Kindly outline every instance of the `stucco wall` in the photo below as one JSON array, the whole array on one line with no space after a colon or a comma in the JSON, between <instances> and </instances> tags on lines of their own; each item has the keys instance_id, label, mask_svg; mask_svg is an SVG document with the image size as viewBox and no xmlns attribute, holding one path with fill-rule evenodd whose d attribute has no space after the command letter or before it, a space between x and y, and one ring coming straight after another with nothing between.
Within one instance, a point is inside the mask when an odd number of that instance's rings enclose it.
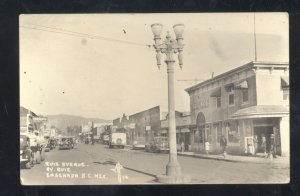
<instances>
[{"instance_id":1,"label":"stucco wall","mask_svg":"<svg viewBox=\"0 0 300 196\"><path fill-rule=\"evenodd\" d=\"M285 71L283 70L273 70L273 71L266 69L262 69L264 70L257 70L256 72L257 100L257 105L285 105L283 98L283 92L281 88L281 77L284 76L288 76L288 74L283 72Z\"/></svg>"}]
</instances>

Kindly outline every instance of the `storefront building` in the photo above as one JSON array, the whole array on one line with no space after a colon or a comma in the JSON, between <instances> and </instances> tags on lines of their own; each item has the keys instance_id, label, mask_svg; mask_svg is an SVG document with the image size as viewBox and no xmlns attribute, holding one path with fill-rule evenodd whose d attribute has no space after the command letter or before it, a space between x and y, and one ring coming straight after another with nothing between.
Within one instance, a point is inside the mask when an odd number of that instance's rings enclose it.
<instances>
[{"instance_id":1,"label":"storefront building","mask_svg":"<svg viewBox=\"0 0 300 196\"><path fill-rule=\"evenodd\" d=\"M127 144L132 145L135 140L141 140L145 142L146 143L152 140L153 138L154 137L158 135L160 130L160 108L161 107L157 106L131 115L127 117L124 115L121 120L120 118L113 120L113 125L117 127L118 128L124 128L126 132L127 136Z\"/></svg>"},{"instance_id":2,"label":"storefront building","mask_svg":"<svg viewBox=\"0 0 300 196\"><path fill-rule=\"evenodd\" d=\"M276 153L282 156L289 156L289 78L289 63L264 62L251 62L186 89L190 97L191 121L191 150L197 152L204 152L204 144L207 140L210 145L210 153L216 154L221 152L220 139L223 135L228 141L227 153L231 154L251 154L254 152L253 137L256 134L258 138L257 153L262 152L261 142L263 136L265 136L268 150L271 133L275 135Z\"/></svg>"},{"instance_id":3,"label":"storefront building","mask_svg":"<svg viewBox=\"0 0 300 196\"><path fill-rule=\"evenodd\" d=\"M190 151L191 149L191 138L190 131L191 117L189 112L180 112L176 111L175 113L176 121L176 136L177 150L181 150L183 144L184 148L184 151ZM161 126L160 135L168 137L168 116L166 116L166 118L162 120L161 121Z\"/></svg>"},{"instance_id":4,"label":"storefront building","mask_svg":"<svg viewBox=\"0 0 300 196\"><path fill-rule=\"evenodd\" d=\"M47 117L35 114L35 113L21 106L20 109L20 132L31 133L35 132L33 131L38 131L43 136L46 129L46 127Z\"/></svg>"}]
</instances>

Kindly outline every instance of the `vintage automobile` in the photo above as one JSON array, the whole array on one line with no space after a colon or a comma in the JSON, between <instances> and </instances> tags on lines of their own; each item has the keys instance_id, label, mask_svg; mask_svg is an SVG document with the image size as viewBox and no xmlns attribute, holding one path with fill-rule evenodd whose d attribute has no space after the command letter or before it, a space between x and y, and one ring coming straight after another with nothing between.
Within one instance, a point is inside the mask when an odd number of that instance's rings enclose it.
<instances>
[{"instance_id":1,"label":"vintage automobile","mask_svg":"<svg viewBox=\"0 0 300 196\"><path fill-rule=\"evenodd\" d=\"M111 133L109 140L109 148L117 147L120 148L124 148L126 144L126 133L114 132L116 133Z\"/></svg>"},{"instance_id":2,"label":"vintage automobile","mask_svg":"<svg viewBox=\"0 0 300 196\"><path fill-rule=\"evenodd\" d=\"M104 134L103 137L102 141L104 145L105 144L109 144L109 138L110 138L108 134Z\"/></svg>"},{"instance_id":3,"label":"vintage automobile","mask_svg":"<svg viewBox=\"0 0 300 196\"><path fill-rule=\"evenodd\" d=\"M146 144L145 149L145 151L150 152L168 152L169 150L169 146L168 137L163 137L159 136L161 137L154 137L152 141Z\"/></svg>"},{"instance_id":4,"label":"vintage automobile","mask_svg":"<svg viewBox=\"0 0 300 196\"><path fill-rule=\"evenodd\" d=\"M59 143L59 147L60 151L62 149L70 149L74 148L74 141L72 137L64 136L60 138Z\"/></svg>"},{"instance_id":5,"label":"vintage automobile","mask_svg":"<svg viewBox=\"0 0 300 196\"><path fill-rule=\"evenodd\" d=\"M21 134L20 137L20 166L29 169L31 168L31 164L33 163L33 153L30 147L30 138L25 134Z\"/></svg>"},{"instance_id":6,"label":"vintage automobile","mask_svg":"<svg viewBox=\"0 0 300 196\"><path fill-rule=\"evenodd\" d=\"M133 142L132 149L134 150L141 149L145 149L146 143L145 145L146 141L145 143L145 138L143 137L137 137L139 138L135 138Z\"/></svg>"},{"instance_id":7,"label":"vintage automobile","mask_svg":"<svg viewBox=\"0 0 300 196\"><path fill-rule=\"evenodd\" d=\"M52 138L49 138L48 141L45 151L47 152L56 148L57 143L56 139Z\"/></svg>"}]
</instances>

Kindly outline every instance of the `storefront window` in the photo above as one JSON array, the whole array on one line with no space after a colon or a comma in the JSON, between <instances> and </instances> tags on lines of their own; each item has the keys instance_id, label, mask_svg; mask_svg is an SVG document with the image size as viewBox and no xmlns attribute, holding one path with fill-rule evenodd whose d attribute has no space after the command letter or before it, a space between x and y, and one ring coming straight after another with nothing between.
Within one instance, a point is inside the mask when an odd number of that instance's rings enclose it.
<instances>
[{"instance_id":1,"label":"storefront window","mask_svg":"<svg viewBox=\"0 0 300 196\"><path fill-rule=\"evenodd\" d=\"M248 102L248 89L244 89L243 88L242 93L243 102Z\"/></svg>"},{"instance_id":2,"label":"storefront window","mask_svg":"<svg viewBox=\"0 0 300 196\"><path fill-rule=\"evenodd\" d=\"M239 143L240 139L240 137L237 124L234 120L233 122L230 122L226 123L226 131L228 134L228 142L231 143Z\"/></svg>"},{"instance_id":3,"label":"storefront window","mask_svg":"<svg viewBox=\"0 0 300 196\"><path fill-rule=\"evenodd\" d=\"M194 139L194 143L203 143L203 135L201 130L197 129L195 130Z\"/></svg>"},{"instance_id":4,"label":"storefront window","mask_svg":"<svg viewBox=\"0 0 300 196\"><path fill-rule=\"evenodd\" d=\"M215 123L214 128L217 134L217 142L220 142L220 140L222 136L222 130L219 124L216 124Z\"/></svg>"},{"instance_id":5,"label":"storefront window","mask_svg":"<svg viewBox=\"0 0 300 196\"><path fill-rule=\"evenodd\" d=\"M229 95L229 105L234 105L234 95L235 94L231 93Z\"/></svg>"},{"instance_id":6,"label":"storefront window","mask_svg":"<svg viewBox=\"0 0 300 196\"><path fill-rule=\"evenodd\" d=\"M209 125L206 125L205 130L206 128L206 142L207 140L210 144L212 141L212 133Z\"/></svg>"},{"instance_id":7,"label":"storefront window","mask_svg":"<svg viewBox=\"0 0 300 196\"><path fill-rule=\"evenodd\" d=\"M217 108L220 108L221 106L221 97L216 97L217 104Z\"/></svg>"}]
</instances>

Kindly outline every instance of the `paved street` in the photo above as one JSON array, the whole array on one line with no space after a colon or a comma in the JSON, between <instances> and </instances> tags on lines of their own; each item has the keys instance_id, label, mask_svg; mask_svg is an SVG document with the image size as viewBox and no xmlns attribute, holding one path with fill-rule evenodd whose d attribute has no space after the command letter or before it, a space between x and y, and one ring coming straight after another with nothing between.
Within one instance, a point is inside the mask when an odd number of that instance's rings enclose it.
<instances>
[{"instance_id":1,"label":"paved street","mask_svg":"<svg viewBox=\"0 0 300 196\"><path fill-rule=\"evenodd\" d=\"M130 148L120 149L110 149L105 145L100 144L88 145L79 143L73 150L60 150L56 149L46 153L46 160L30 169L21 169L21 174L22 184L27 185L33 184L38 185L73 185L80 184L85 185L116 184L120 183L125 184L157 184L154 180L156 175L164 174L166 165L168 161L168 154L149 153L142 151L131 150ZM178 156L179 161L184 175L192 176L192 183L202 184L211 183L225 184L238 183L283 183L288 182L289 170L289 163L275 162L265 163L261 164L257 163L237 163L188 157ZM120 171L121 182L119 181L117 173L113 171L118 161L124 167Z\"/></svg>"}]
</instances>

